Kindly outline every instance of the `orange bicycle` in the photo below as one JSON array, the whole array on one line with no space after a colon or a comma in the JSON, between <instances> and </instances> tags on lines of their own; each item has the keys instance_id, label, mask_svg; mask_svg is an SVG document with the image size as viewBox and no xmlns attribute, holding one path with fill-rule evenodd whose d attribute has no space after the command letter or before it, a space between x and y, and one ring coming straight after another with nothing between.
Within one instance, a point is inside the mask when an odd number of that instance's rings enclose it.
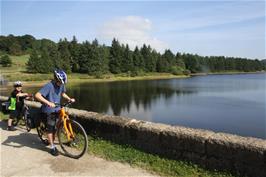
<instances>
[{"instance_id":1,"label":"orange bicycle","mask_svg":"<svg viewBox=\"0 0 266 177\"><path fill-rule=\"evenodd\" d=\"M88 138L86 133L83 127L77 122L69 117L65 109L65 108L71 104L72 103L67 103L63 105L61 104L56 104L56 106L60 106L61 108L58 113L54 113L55 118L60 118L57 122L57 135L60 146L67 156L78 159L79 158L84 155L84 154L87 150L88 144ZM38 135L42 142L46 144L48 144L48 140L45 138L47 137L46 132L47 128L46 127L46 120L41 120L37 128Z\"/></svg>"}]
</instances>

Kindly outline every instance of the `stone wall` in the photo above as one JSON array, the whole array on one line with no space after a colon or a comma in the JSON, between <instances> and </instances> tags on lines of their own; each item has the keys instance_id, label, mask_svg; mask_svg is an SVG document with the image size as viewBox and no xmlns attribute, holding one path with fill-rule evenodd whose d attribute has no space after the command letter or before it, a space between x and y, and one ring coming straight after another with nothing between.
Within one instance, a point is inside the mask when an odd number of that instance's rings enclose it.
<instances>
[{"instance_id":1,"label":"stone wall","mask_svg":"<svg viewBox=\"0 0 266 177\"><path fill-rule=\"evenodd\" d=\"M81 123L88 132L112 141L123 144L129 144L144 151L156 154L173 159L190 161L209 169L225 170L241 176L264 177L266 176L266 140L248 137L243 137L235 135L223 133L217 133L207 130L195 129L178 126L174 126L137 120L118 116L112 116L74 109L69 109L68 111L72 117ZM38 108L41 104L34 102L26 102L31 108ZM7 97L0 97L0 100L5 100Z\"/></svg>"}]
</instances>

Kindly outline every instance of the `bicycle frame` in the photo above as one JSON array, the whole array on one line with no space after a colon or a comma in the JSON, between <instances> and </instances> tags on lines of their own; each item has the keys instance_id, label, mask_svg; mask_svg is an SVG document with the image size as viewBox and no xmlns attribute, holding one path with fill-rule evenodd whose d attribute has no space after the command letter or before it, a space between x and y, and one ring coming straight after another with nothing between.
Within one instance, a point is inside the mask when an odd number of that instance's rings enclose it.
<instances>
[{"instance_id":1,"label":"bicycle frame","mask_svg":"<svg viewBox=\"0 0 266 177\"><path fill-rule=\"evenodd\" d=\"M68 115L63 107L59 110L59 116L61 119L63 123L64 128L66 132L68 140L71 140L71 138L75 138L74 135L72 128L72 126L70 122L67 122L68 118L69 119Z\"/></svg>"}]
</instances>

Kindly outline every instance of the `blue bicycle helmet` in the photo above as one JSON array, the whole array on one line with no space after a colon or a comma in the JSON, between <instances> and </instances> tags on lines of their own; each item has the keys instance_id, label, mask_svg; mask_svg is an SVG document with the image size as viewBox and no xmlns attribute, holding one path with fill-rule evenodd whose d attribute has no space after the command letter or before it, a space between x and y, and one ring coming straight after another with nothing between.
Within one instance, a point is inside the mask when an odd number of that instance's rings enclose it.
<instances>
[{"instance_id":1,"label":"blue bicycle helmet","mask_svg":"<svg viewBox=\"0 0 266 177\"><path fill-rule=\"evenodd\" d=\"M63 84L66 84L67 82L67 74L62 70L58 69L54 71L54 74L55 78Z\"/></svg>"}]
</instances>

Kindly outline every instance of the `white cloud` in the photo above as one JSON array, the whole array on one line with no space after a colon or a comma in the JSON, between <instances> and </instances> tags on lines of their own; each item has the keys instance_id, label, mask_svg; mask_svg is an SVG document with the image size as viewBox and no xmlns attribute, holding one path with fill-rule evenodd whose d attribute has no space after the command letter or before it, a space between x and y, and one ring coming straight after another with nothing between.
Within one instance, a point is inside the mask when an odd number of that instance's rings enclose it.
<instances>
[{"instance_id":1,"label":"white cloud","mask_svg":"<svg viewBox=\"0 0 266 177\"><path fill-rule=\"evenodd\" d=\"M161 52L168 48L168 45L164 42L151 35L152 29L152 23L149 19L141 17L142 16L123 16L125 17L120 17L114 18L109 21L104 23L100 29L99 32L99 38L101 39L108 40L112 40L113 38L117 38L121 43L128 44L131 49L134 49L136 45L137 46L142 46L144 43Z\"/></svg>"}]
</instances>

